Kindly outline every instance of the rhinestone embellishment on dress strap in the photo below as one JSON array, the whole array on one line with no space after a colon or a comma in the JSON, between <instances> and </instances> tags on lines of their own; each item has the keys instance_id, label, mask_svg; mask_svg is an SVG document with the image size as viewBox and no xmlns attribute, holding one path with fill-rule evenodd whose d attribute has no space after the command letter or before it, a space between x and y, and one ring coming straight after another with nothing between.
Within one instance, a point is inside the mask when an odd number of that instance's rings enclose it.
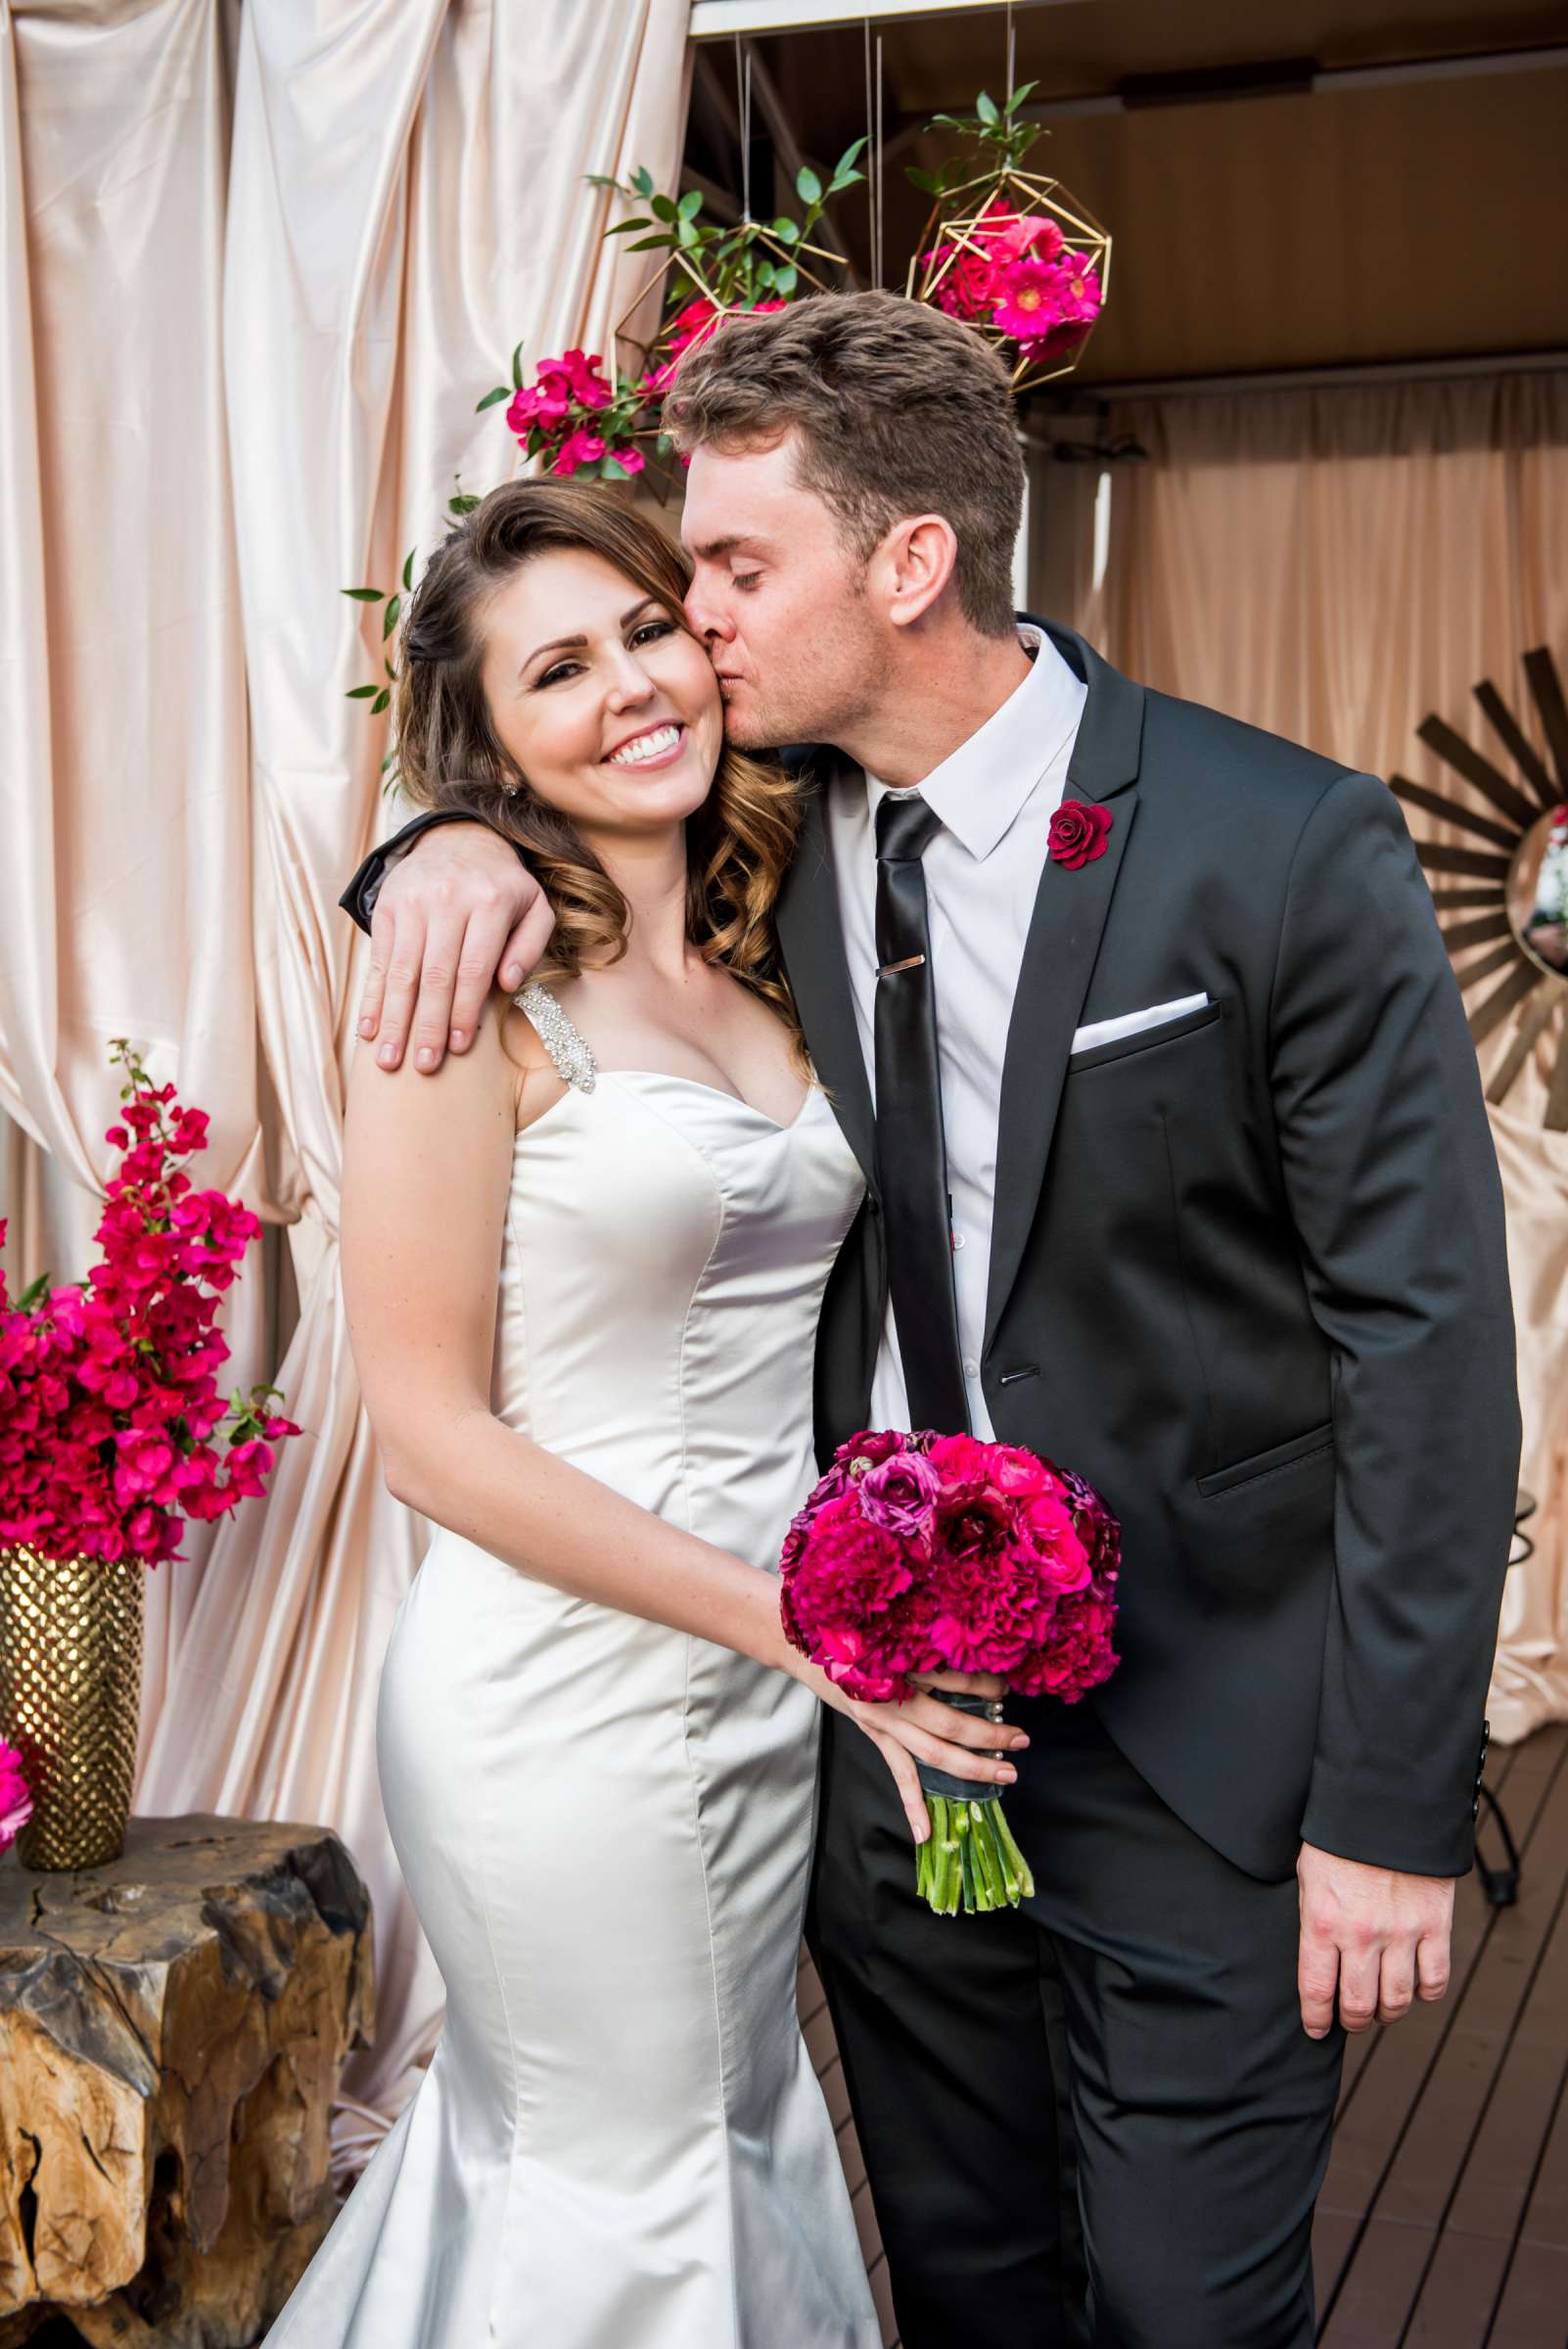
<instances>
[{"instance_id":1,"label":"rhinestone embellishment on dress strap","mask_svg":"<svg viewBox=\"0 0 1568 2349\"><path fill-rule=\"evenodd\" d=\"M570 1085L586 1093L594 1090L598 1069L590 1047L544 986L531 982L512 998L533 1026L558 1075Z\"/></svg>"}]
</instances>

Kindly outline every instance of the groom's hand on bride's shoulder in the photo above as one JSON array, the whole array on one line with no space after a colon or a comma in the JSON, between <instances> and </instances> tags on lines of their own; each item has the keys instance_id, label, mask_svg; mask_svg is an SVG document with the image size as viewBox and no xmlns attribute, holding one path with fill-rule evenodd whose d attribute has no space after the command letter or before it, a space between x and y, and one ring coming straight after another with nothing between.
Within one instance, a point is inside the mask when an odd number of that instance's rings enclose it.
<instances>
[{"instance_id":1,"label":"groom's hand on bride's shoulder","mask_svg":"<svg viewBox=\"0 0 1568 2349\"><path fill-rule=\"evenodd\" d=\"M1348 2033L1365 2031L1372 2023L1397 2021L1416 2000L1440 2000L1449 1988L1454 1879L1400 1872L1342 1858L1304 1843L1298 1865L1301 1923L1298 1982L1303 2026L1310 2037L1324 2038L1337 2016Z\"/></svg>"},{"instance_id":2,"label":"groom's hand on bride's shoulder","mask_svg":"<svg viewBox=\"0 0 1568 2349\"><path fill-rule=\"evenodd\" d=\"M508 992L515 993L543 956L554 927L554 915L539 884L502 835L478 820L443 824L423 834L384 879L372 912L370 963L357 1020L360 1038L377 1041L378 1064L394 1070L412 1039L416 1067L426 1074L438 1070L447 1049L467 1050L497 974Z\"/></svg>"}]
</instances>

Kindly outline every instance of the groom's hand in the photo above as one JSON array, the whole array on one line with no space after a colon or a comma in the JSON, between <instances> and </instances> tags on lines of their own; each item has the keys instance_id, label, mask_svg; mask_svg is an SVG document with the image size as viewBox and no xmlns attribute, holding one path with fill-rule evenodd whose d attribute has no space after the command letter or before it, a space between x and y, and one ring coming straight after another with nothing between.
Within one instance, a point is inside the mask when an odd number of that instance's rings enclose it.
<instances>
[{"instance_id":1,"label":"groom's hand","mask_svg":"<svg viewBox=\"0 0 1568 2349\"><path fill-rule=\"evenodd\" d=\"M1303 2025L1310 2038L1324 2038L1337 2015L1347 2032L1360 2033L1376 2021L1397 2021L1416 1999L1439 2001L1448 1989L1454 1880L1399 1872L1341 1858L1304 1844L1298 1862L1301 1924L1298 1981Z\"/></svg>"},{"instance_id":2,"label":"groom's hand","mask_svg":"<svg viewBox=\"0 0 1568 2349\"><path fill-rule=\"evenodd\" d=\"M554 915L537 881L500 835L479 820L445 824L423 834L386 876L372 917L370 967L360 1005L358 1035L367 1039L380 1038L376 1059L385 1068L397 1068L412 1034L417 1068L427 1074L438 1068L447 1048L464 1052L473 1038L497 972L508 992L516 992L542 957L554 928Z\"/></svg>"}]
</instances>

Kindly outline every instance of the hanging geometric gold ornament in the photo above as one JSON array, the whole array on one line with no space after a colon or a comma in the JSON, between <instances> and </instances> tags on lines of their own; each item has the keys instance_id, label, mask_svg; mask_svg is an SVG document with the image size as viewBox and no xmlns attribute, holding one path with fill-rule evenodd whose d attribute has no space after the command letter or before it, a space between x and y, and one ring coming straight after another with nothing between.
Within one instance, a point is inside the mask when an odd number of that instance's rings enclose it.
<instances>
[{"instance_id":1,"label":"hanging geometric gold ornament","mask_svg":"<svg viewBox=\"0 0 1568 2349\"><path fill-rule=\"evenodd\" d=\"M825 292L847 272L845 256L811 241L828 202L864 181L855 164L865 140L856 140L839 160L826 183L812 167L803 164L795 180L800 215L780 214L771 220L705 221L701 190L689 190L677 200L660 193L645 168L625 182L598 179L595 183L648 208L618 223L609 236L634 235L629 253L656 252L666 254L618 320L614 331L616 379L643 400L648 421L637 432L662 461L672 453L658 409L676 362L687 348L708 339L722 320L735 314L781 308L809 292Z\"/></svg>"},{"instance_id":2,"label":"hanging geometric gold ornament","mask_svg":"<svg viewBox=\"0 0 1568 2349\"><path fill-rule=\"evenodd\" d=\"M734 314L778 309L807 293L831 291L829 280L812 267L806 256L842 273L842 257L800 239L787 245L768 228L754 224L746 253L753 265L740 285L735 284L736 271L708 271L698 255L677 250L643 284L615 326L616 362L623 374L659 392L679 355L694 340L705 339L718 321Z\"/></svg>"},{"instance_id":3,"label":"hanging geometric gold ornament","mask_svg":"<svg viewBox=\"0 0 1568 2349\"><path fill-rule=\"evenodd\" d=\"M1010 166L987 170L945 192L932 208L909 268L905 293L967 322L999 348L1016 392L1068 374L1080 363L1109 293L1112 247L1110 234L1059 181Z\"/></svg>"},{"instance_id":4,"label":"hanging geometric gold ornament","mask_svg":"<svg viewBox=\"0 0 1568 2349\"><path fill-rule=\"evenodd\" d=\"M1443 924L1443 936L1466 997L1490 979L1499 983L1469 1005L1469 1026L1478 1046L1511 1018L1518 1024L1485 1089L1488 1102L1499 1104L1534 1054L1544 1052L1550 1070L1543 1123L1549 1130L1568 1131L1568 707L1552 654L1543 646L1523 656L1526 678L1555 774L1536 750L1507 704L1490 680L1475 685L1475 697L1517 770L1517 782L1433 713L1417 728L1418 737L1491 805L1497 816L1483 816L1468 804L1394 774L1390 783L1397 796L1488 844L1484 849L1418 842L1415 850L1425 872L1446 878L1432 893L1440 915L1458 914Z\"/></svg>"}]
</instances>

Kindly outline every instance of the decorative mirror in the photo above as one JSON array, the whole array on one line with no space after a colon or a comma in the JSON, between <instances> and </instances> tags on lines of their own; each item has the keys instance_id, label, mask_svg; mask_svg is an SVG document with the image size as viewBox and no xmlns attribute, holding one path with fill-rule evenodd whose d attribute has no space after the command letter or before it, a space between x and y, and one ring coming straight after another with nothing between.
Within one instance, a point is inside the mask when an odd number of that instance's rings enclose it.
<instances>
[{"instance_id":1,"label":"decorative mirror","mask_svg":"<svg viewBox=\"0 0 1568 2349\"><path fill-rule=\"evenodd\" d=\"M1500 1102L1539 1045L1552 1054L1544 1123L1549 1129L1568 1130L1568 706L1551 653L1540 647L1523 657L1526 678L1555 774L1530 742L1513 712L1489 680L1474 687L1475 697L1512 761L1514 776L1480 752L1434 713L1422 720L1417 736L1497 811L1483 816L1471 804L1428 789L1400 774L1390 778L1396 795L1487 845L1478 847L1417 842L1417 855L1428 876L1447 946L1467 1000L1470 1030L1477 1045L1517 1014L1516 1031L1485 1087L1489 1102ZM1474 990L1498 982L1473 1001Z\"/></svg>"}]
</instances>

